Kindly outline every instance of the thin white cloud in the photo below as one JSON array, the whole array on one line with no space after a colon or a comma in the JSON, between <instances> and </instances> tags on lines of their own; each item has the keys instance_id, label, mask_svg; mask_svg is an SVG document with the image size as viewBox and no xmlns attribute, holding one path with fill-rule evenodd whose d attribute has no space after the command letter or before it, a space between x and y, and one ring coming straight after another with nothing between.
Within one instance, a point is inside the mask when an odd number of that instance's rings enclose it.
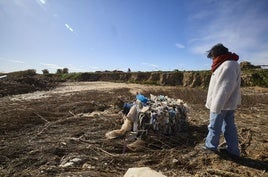
<instances>
[{"instance_id":1,"label":"thin white cloud","mask_svg":"<svg viewBox=\"0 0 268 177\"><path fill-rule=\"evenodd\" d=\"M63 67L56 64L42 63L39 64L44 65L42 66L47 67L49 69L56 69L63 68ZM45 68L45 69L46 69L47 68Z\"/></svg>"},{"instance_id":2,"label":"thin white cloud","mask_svg":"<svg viewBox=\"0 0 268 177\"><path fill-rule=\"evenodd\" d=\"M252 64L259 65L268 65L268 46L265 51L265 49L263 50L257 51L250 54L252 55L248 55L243 58L243 59L247 61L251 61Z\"/></svg>"},{"instance_id":3,"label":"thin white cloud","mask_svg":"<svg viewBox=\"0 0 268 177\"><path fill-rule=\"evenodd\" d=\"M149 65L157 69L159 67L157 65L153 64Z\"/></svg>"},{"instance_id":4,"label":"thin white cloud","mask_svg":"<svg viewBox=\"0 0 268 177\"><path fill-rule=\"evenodd\" d=\"M241 57L242 60L248 59L252 61L261 62L268 58L267 48L268 44L267 37L268 26L267 19L265 16L265 12L260 12L259 8L265 4L267 5L267 3L263 1L254 2L252 1L217 1L214 7L222 7L213 9L217 9L217 13L213 13L213 16L199 15L201 14L206 14L201 12L196 12L196 15L193 14L192 16L197 16L201 18L191 18L189 22L191 24L204 23L207 25L201 25L196 28L192 28L192 39L189 40L188 44L190 47L190 51L196 54L200 54L204 55L211 47L217 43L222 43L228 47L230 51L238 53ZM248 9L245 11L241 9ZM254 6L251 4L254 3Z\"/></svg>"},{"instance_id":5,"label":"thin white cloud","mask_svg":"<svg viewBox=\"0 0 268 177\"><path fill-rule=\"evenodd\" d=\"M100 67L96 67L92 66L94 67L89 67L89 69L94 69L92 70L100 69Z\"/></svg>"},{"instance_id":6,"label":"thin white cloud","mask_svg":"<svg viewBox=\"0 0 268 177\"><path fill-rule=\"evenodd\" d=\"M38 1L42 4L46 4L46 0L40 0Z\"/></svg>"},{"instance_id":7,"label":"thin white cloud","mask_svg":"<svg viewBox=\"0 0 268 177\"><path fill-rule=\"evenodd\" d=\"M205 18L206 18L211 15L211 11L200 11L194 14L191 14L188 18L188 20L201 20Z\"/></svg>"},{"instance_id":8,"label":"thin white cloud","mask_svg":"<svg viewBox=\"0 0 268 177\"><path fill-rule=\"evenodd\" d=\"M79 72L77 71L81 72L94 71L99 69L99 67L91 66L83 66L85 65L76 66L72 64L69 64L68 67L69 71Z\"/></svg>"},{"instance_id":9,"label":"thin white cloud","mask_svg":"<svg viewBox=\"0 0 268 177\"><path fill-rule=\"evenodd\" d=\"M68 64L68 66L61 66L56 64L48 63L40 63L44 69L49 69L53 70L52 72L57 70L58 69L68 68L69 72L81 72L94 71L100 69L99 67L89 66L90 67L80 66L75 66L71 64Z\"/></svg>"},{"instance_id":10,"label":"thin white cloud","mask_svg":"<svg viewBox=\"0 0 268 177\"><path fill-rule=\"evenodd\" d=\"M47 1L47 0L35 0L38 5L39 5L46 13L48 9L47 4L48 6Z\"/></svg>"},{"instance_id":11,"label":"thin white cloud","mask_svg":"<svg viewBox=\"0 0 268 177\"><path fill-rule=\"evenodd\" d=\"M58 18L60 17L59 14L55 13L54 12L53 17Z\"/></svg>"},{"instance_id":12,"label":"thin white cloud","mask_svg":"<svg viewBox=\"0 0 268 177\"><path fill-rule=\"evenodd\" d=\"M19 71L28 69L35 68L34 66L34 62L30 63L25 60L25 61L21 59L22 60L14 59L15 58L0 57L1 64L0 67L0 71L2 72L6 72L6 73L15 71Z\"/></svg>"},{"instance_id":13,"label":"thin white cloud","mask_svg":"<svg viewBox=\"0 0 268 177\"><path fill-rule=\"evenodd\" d=\"M25 63L25 62L21 60L11 59L0 57L0 60L7 61L8 62L21 64Z\"/></svg>"},{"instance_id":14,"label":"thin white cloud","mask_svg":"<svg viewBox=\"0 0 268 177\"><path fill-rule=\"evenodd\" d=\"M26 62L19 60L10 60L10 62L22 64Z\"/></svg>"},{"instance_id":15,"label":"thin white cloud","mask_svg":"<svg viewBox=\"0 0 268 177\"><path fill-rule=\"evenodd\" d=\"M180 49L186 48L185 47L183 44L177 43L176 42L175 46Z\"/></svg>"},{"instance_id":16,"label":"thin white cloud","mask_svg":"<svg viewBox=\"0 0 268 177\"><path fill-rule=\"evenodd\" d=\"M157 70L159 70L159 66L158 66L154 64L147 63L143 62L142 64L141 62L141 65L148 66L153 68Z\"/></svg>"},{"instance_id":17,"label":"thin white cloud","mask_svg":"<svg viewBox=\"0 0 268 177\"><path fill-rule=\"evenodd\" d=\"M67 24L65 24L65 27L72 32L74 32L74 30Z\"/></svg>"}]
</instances>

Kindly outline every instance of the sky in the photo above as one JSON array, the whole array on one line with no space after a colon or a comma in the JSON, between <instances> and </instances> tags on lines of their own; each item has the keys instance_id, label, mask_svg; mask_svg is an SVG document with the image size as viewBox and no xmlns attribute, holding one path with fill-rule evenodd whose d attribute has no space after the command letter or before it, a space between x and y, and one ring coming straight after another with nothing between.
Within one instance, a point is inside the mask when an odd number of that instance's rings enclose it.
<instances>
[{"instance_id":1,"label":"sky","mask_svg":"<svg viewBox=\"0 0 268 177\"><path fill-rule=\"evenodd\" d=\"M206 57L208 50L217 43L221 43L227 47L229 51L237 53L240 57L239 62L248 61L255 65L268 64L268 0L145 0L0 0L0 73L34 69L39 73L44 69L48 69L51 74L58 69L68 68L70 72L89 72L110 70L133 71L162 71L185 70L209 70L211 66L211 60Z\"/></svg>"}]
</instances>

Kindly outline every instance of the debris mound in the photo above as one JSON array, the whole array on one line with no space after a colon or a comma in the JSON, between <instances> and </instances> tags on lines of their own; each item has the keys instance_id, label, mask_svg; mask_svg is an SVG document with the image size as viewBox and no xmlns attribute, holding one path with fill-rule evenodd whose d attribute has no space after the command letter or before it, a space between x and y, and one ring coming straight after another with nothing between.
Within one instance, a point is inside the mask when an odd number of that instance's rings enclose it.
<instances>
[{"instance_id":1,"label":"debris mound","mask_svg":"<svg viewBox=\"0 0 268 177\"><path fill-rule=\"evenodd\" d=\"M122 110L124 123L122 124L121 129L110 131L105 134L107 139L113 139L121 137L125 137L127 141L131 142L127 147L131 150L136 150L141 148L140 144L146 144L143 140L149 139L158 137L154 135L160 135L173 136L187 130L188 125L187 112L190 110L186 103L183 102L183 100L170 98L167 96L162 95L156 96L150 93L150 99L139 93L137 93L135 102L125 103ZM133 140L137 140L134 143Z\"/></svg>"}]
</instances>

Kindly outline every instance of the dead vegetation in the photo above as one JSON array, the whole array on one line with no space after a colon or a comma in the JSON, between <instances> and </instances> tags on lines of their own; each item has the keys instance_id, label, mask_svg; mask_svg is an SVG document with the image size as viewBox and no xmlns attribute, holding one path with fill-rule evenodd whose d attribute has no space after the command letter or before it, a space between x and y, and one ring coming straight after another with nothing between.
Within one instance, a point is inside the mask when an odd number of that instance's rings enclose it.
<instances>
[{"instance_id":1,"label":"dead vegetation","mask_svg":"<svg viewBox=\"0 0 268 177\"><path fill-rule=\"evenodd\" d=\"M57 92L53 93L45 92L46 97L30 97L30 95L18 96L8 96L0 98L0 176L92 176L100 177L122 176L129 168L147 166L170 177L185 176L235 176L267 176L268 162L268 140L267 120L268 90L256 88L243 88L243 105L236 111L236 118L239 131L240 144L243 155L240 159L233 159L227 156L221 156L214 154L207 154L200 149L207 132L208 112L204 107L206 95L206 90L198 88L172 87L141 85L131 85L127 86L123 84L121 88L119 82L116 88L101 89L106 83L101 83L98 88L98 82L94 84L90 83L82 83L89 89L73 92ZM160 94L182 99L190 105L191 109L189 116L189 129L176 136L168 136L160 135L156 138L150 138L143 144L143 148L139 151L133 152L126 148L127 140L123 138L112 140L105 139L105 132L121 127L122 119L120 113L121 109L118 98L128 101L133 101L135 90L140 90L145 95L151 93L156 95ZM62 90L67 87L68 83L66 83Z\"/></svg>"}]
</instances>

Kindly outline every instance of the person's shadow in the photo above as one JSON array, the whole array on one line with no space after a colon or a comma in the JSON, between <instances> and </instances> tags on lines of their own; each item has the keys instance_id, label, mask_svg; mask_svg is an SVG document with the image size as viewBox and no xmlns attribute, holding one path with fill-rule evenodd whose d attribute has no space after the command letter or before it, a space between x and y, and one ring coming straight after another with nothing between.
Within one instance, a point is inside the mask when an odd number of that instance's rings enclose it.
<instances>
[{"instance_id":1,"label":"person's shadow","mask_svg":"<svg viewBox=\"0 0 268 177\"><path fill-rule=\"evenodd\" d=\"M261 170L263 170L267 172L268 168L268 161L264 160L266 161L255 160L250 158L244 157L237 157L225 155L220 155L221 158L225 160L229 160L239 164L245 166L256 169Z\"/></svg>"},{"instance_id":2,"label":"person's shadow","mask_svg":"<svg viewBox=\"0 0 268 177\"><path fill-rule=\"evenodd\" d=\"M268 161L266 160L262 161L260 160L256 160L246 157L241 156L243 157L232 156L229 154L225 154L219 153L220 158L223 158L221 159L232 161L243 166L245 166L256 169L261 170L268 171ZM191 125L189 128L189 133L194 146L196 145L196 142L204 141L205 140L200 138L202 137L205 137L207 134L207 125L203 125L195 126ZM194 136L193 133L194 131L198 132L198 135L200 136Z\"/></svg>"}]
</instances>

